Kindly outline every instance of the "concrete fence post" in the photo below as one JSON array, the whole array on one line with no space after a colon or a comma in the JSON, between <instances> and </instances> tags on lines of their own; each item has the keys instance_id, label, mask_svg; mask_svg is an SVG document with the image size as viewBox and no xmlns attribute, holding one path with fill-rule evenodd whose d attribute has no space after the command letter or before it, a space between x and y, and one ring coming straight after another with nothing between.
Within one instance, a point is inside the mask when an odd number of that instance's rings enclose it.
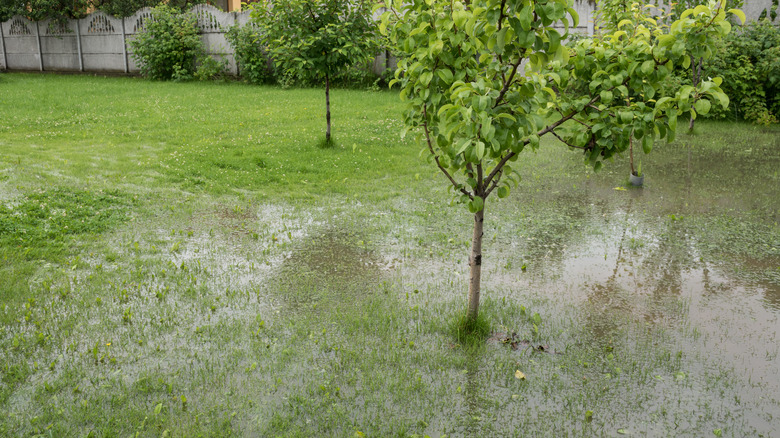
<instances>
[{"instance_id":1,"label":"concrete fence post","mask_svg":"<svg viewBox=\"0 0 780 438\"><path fill-rule=\"evenodd\" d=\"M129 73L128 56L127 52L126 29L125 24L125 20L123 17L121 21L122 25L122 44L124 68L125 74Z\"/></svg>"},{"instance_id":2,"label":"concrete fence post","mask_svg":"<svg viewBox=\"0 0 780 438\"><path fill-rule=\"evenodd\" d=\"M36 31L36 38L39 57L39 61L40 71L44 71L42 48L40 34L40 28L39 23L40 22L36 21L36 27L35 25Z\"/></svg>"},{"instance_id":3,"label":"concrete fence post","mask_svg":"<svg viewBox=\"0 0 780 438\"><path fill-rule=\"evenodd\" d=\"M7 58L6 51L5 40L3 32L2 22L0 22L0 47L2 48L3 54L3 69L6 70L8 69Z\"/></svg>"},{"instance_id":4,"label":"concrete fence post","mask_svg":"<svg viewBox=\"0 0 780 438\"><path fill-rule=\"evenodd\" d=\"M82 47L81 43L80 20L75 20L76 28L76 34L77 50L79 66L79 71L82 72L84 71L83 58Z\"/></svg>"}]
</instances>

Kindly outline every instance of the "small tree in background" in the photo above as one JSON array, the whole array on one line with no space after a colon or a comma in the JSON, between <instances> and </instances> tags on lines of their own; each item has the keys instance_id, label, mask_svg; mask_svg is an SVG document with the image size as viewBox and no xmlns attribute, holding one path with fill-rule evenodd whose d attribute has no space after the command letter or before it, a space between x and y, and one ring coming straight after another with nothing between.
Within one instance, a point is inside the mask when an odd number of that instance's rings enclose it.
<instances>
[{"instance_id":1,"label":"small tree in background","mask_svg":"<svg viewBox=\"0 0 780 438\"><path fill-rule=\"evenodd\" d=\"M571 0L395 0L379 26L403 55L394 79L402 84L401 97L409 102L403 118L408 128L417 130L425 149L451 187L474 216L467 315L467 326L476 322L480 297L483 225L486 199L495 191L499 198L508 196L514 175L510 164L520 159L522 151L538 149L542 136L554 136L565 145L584 154L586 161L598 171L604 161L626 150L633 137L649 152L655 139L673 140L679 114L707 114L712 101L727 107L729 98L720 90L720 78L700 82L697 86L684 86L674 96L661 96L662 82L675 66L690 61L690 56L711 52L712 35L724 35L731 29L721 5L710 3L685 12L667 28L646 15L638 3L631 6L629 15L617 24L615 31L577 42L571 50L560 43L568 34L552 28L556 24L565 29L579 21Z\"/></svg>"},{"instance_id":2,"label":"small tree in background","mask_svg":"<svg viewBox=\"0 0 780 438\"><path fill-rule=\"evenodd\" d=\"M283 1L261 0L250 5L252 21L258 26L261 44L268 48L271 57L278 70L302 79L324 81L326 100L326 143L331 141L330 102L330 81L339 72L365 63L374 56L378 48L375 32L375 24L371 12L372 2L368 0L287 0Z\"/></svg>"},{"instance_id":3,"label":"small tree in background","mask_svg":"<svg viewBox=\"0 0 780 438\"><path fill-rule=\"evenodd\" d=\"M730 10L742 7L744 0L679 0L663 6L656 6L654 10L662 14L653 18L657 21L669 24L684 17L686 12L693 14L697 6L714 5L724 10ZM608 31L614 32L623 20L630 17L631 4L623 0L597 0L598 8L598 13L596 21L597 28ZM697 87L702 78L703 60L712 58L713 46L704 45L699 47L691 47L688 61L683 61L681 68L689 72L688 78L693 86ZM719 37L716 29L711 28L708 37L716 41ZM688 129L692 132L696 118L692 117L689 121ZM727 21L722 26L731 27Z\"/></svg>"}]
</instances>

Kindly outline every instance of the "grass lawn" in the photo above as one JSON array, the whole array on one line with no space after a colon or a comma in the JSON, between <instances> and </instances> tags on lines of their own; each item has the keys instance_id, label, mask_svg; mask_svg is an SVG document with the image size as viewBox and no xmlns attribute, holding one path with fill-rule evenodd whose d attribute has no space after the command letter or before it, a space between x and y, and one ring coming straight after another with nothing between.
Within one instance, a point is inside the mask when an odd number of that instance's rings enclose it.
<instances>
[{"instance_id":1,"label":"grass lawn","mask_svg":"<svg viewBox=\"0 0 780 438\"><path fill-rule=\"evenodd\" d=\"M522 180L509 198L486 203L482 314L492 329L486 339L463 337L455 324L465 307L472 217L464 206L454 204L443 177L425 159L412 135L401 138L403 105L395 93L339 90L331 92L335 148L318 148L325 131L323 90L247 86L235 83L159 83L138 79L3 73L0 77L0 436L378 436L776 436L780 434L780 214L780 130L733 123L697 121L699 131L641 157L646 187L627 188L628 162L622 157L595 175L578 154L551 142L517 161Z\"/></svg>"}]
</instances>

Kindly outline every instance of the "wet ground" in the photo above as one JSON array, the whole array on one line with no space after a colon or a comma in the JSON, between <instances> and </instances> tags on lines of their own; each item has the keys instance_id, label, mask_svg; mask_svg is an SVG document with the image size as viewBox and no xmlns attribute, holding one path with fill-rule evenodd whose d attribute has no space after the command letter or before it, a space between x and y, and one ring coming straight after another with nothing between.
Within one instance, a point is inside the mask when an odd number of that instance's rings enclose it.
<instances>
[{"instance_id":1,"label":"wet ground","mask_svg":"<svg viewBox=\"0 0 780 438\"><path fill-rule=\"evenodd\" d=\"M566 151L533 157L516 166L524 179L508 199L486 204L482 312L490 320L493 334L476 346L460 341L452 323L465 305L471 218L464 206L450 205L438 174L400 189L396 195L374 205L337 197L331 202L292 205L201 199L188 193L153 217L142 217L103 240L67 272L63 266L44 266L30 282L32 288L69 286L73 298L52 300L29 310L34 326L20 321L1 332L4 345L32 343L39 330L51 334L50 346L3 352L5 385L19 385L8 399L7 431L31 431L50 423L61 433L88 432L96 422L106 433L124 428L96 418L89 405L150 426L139 431L157 437L165 430L247 436L414 436L620 436L780 436L780 215L780 143L775 136L763 144L740 137L740 147L689 148L685 143L661 146L644 163L645 187L627 187L627 163L617 161L595 176ZM10 371L28 365L29 377L14 384ZM62 424L61 412L74 413L74 424ZM32 408L36 421L24 415Z\"/></svg>"}]
</instances>

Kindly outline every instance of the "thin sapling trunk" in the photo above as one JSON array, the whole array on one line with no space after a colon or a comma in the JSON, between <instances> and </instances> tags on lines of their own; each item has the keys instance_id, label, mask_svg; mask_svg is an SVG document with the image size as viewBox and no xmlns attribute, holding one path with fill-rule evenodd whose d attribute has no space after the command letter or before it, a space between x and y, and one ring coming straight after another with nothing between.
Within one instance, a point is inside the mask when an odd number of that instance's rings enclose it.
<instances>
[{"instance_id":1,"label":"thin sapling trunk","mask_svg":"<svg viewBox=\"0 0 780 438\"><path fill-rule=\"evenodd\" d=\"M482 253L483 225L484 219L484 205L481 210L474 214L474 224L471 254L469 260L470 275L469 284L467 318L472 321L475 321L477 317L480 298L480 287L481 275Z\"/></svg>"},{"instance_id":2,"label":"thin sapling trunk","mask_svg":"<svg viewBox=\"0 0 780 438\"><path fill-rule=\"evenodd\" d=\"M329 75L327 74L325 75L326 85L326 91L325 89L326 98L326 142L330 142L331 134L331 117L330 108L329 85Z\"/></svg>"}]
</instances>

